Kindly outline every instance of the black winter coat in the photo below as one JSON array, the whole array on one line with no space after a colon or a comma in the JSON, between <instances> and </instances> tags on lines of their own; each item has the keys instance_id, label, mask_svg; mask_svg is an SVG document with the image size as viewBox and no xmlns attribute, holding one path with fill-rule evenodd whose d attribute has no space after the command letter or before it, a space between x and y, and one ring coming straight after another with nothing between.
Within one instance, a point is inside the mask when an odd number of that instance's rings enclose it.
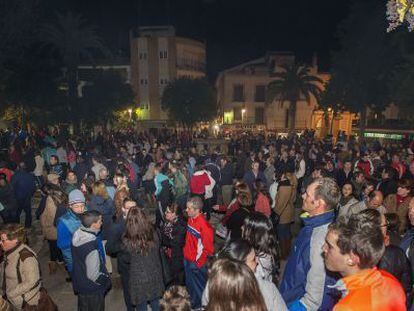
<instances>
[{"instance_id":1,"label":"black winter coat","mask_svg":"<svg viewBox=\"0 0 414 311\"><path fill-rule=\"evenodd\" d=\"M175 283L181 283L183 275L184 267L184 261L183 248L185 244L186 228L186 222L180 218L173 224L172 228L171 235L166 234L164 230L167 224L164 225L161 231L161 245L168 250L171 255L169 259L171 270L172 275Z\"/></svg>"},{"instance_id":2,"label":"black winter coat","mask_svg":"<svg viewBox=\"0 0 414 311\"><path fill-rule=\"evenodd\" d=\"M411 275L411 270L410 263L407 258L403 251L400 247L393 245L388 245L385 249L384 255L383 256L378 264L378 268L386 271L393 275L402 285L406 293L410 293L411 289L412 280Z\"/></svg>"}]
</instances>

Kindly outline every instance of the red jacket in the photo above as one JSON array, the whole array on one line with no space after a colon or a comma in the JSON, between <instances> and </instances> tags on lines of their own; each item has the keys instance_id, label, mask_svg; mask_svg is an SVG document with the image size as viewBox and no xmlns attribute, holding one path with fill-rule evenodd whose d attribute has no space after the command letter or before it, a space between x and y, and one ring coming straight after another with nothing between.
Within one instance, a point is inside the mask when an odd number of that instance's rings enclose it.
<instances>
[{"instance_id":1,"label":"red jacket","mask_svg":"<svg viewBox=\"0 0 414 311\"><path fill-rule=\"evenodd\" d=\"M226 224L232 213L239 209L240 205L239 206L239 202L237 199L233 199L229 204L228 206L224 205L219 205L219 212L225 212L225 214L221 221L222 225L226 226Z\"/></svg>"},{"instance_id":2,"label":"red jacket","mask_svg":"<svg viewBox=\"0 0 414 311\"><path fill-rule=\"evenodd\" d=\"M213 255L214 249L213 238L214 236L213 229L209 223L207 222L202 214L194 218L190 218L188 219L185 245L183 251L185 259L191 262L196 262L197 267L201 267L206 263L207 257Z\"/></svg>"},{"instance_id":3,"label":"red jacket","mask_svg":"<svg viewBox=\"0 0 414 311\"><path fill-rule=\"evenodd\" d=\"M190 189L191 193L196 194L204 194L206 189L205 187L211 184L211 182L206 172L199 171L194 174L191 179L190 184Z\"/></svg>"},{"instance_id":4,"label":"red jacket","mask_svg":"<svg viewBox=\"0 0 414 311\"><path fill-rule=\"evenodd\" d=\"M374 311L378 310L385 311L406 311L406 297L403 289L401 285L392 275L387 272L374 268L372 269L368 269L357 274L340 279L335 287L340 290L346 295L334 306L333 311L350 311L354 310L363 311Z\"/></svg>"}]
</instances>

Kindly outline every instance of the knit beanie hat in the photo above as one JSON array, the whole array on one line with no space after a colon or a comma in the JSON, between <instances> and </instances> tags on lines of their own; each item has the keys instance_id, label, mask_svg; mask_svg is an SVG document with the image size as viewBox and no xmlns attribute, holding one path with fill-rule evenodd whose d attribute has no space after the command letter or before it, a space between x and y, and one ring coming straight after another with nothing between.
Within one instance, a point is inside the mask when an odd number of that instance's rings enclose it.
<instances>
[{"instance_id":1,"label":"knit beanie hat","mask_svg":"<svg viewBox=\"0 0 414 311\"><path fill-rule=\"evenodd\" d=\"M79 190L77 189L73 189L69 194L68 202L69 204L70 205L78 203L84 203L86 202L84 194Z\"/></svg>"}]
</instances>

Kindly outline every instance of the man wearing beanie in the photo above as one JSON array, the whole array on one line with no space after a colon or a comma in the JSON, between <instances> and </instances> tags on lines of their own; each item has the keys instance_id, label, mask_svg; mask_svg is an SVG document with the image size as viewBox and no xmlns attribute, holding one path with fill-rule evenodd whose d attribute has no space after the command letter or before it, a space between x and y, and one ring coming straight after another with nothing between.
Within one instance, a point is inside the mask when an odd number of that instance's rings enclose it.
<instances>
[{"instance_id":1,"label":"man wearing beanie","mask_svg":"<svg viewBox=\"0 0 414 311\"><path fill-rule=\"evenodd\" d=\"M73 235L76 230L81 226L81 222L79 217L85 210L85 198L83 194L80 190L76 189L69 192L69 198L68 202L69 208L65 214L58 219L57 224L57 246L61 249L65 263L67 271L71 274L72 270L72 261L71 244Z\"/></svg>"}]
</instances>

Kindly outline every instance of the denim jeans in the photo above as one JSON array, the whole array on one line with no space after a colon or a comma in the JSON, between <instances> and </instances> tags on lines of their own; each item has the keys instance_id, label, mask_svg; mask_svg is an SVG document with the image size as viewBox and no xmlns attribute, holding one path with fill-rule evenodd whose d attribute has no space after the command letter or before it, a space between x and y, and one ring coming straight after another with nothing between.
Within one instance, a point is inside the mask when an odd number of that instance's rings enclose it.
<instances>
[{"instance_id":1,"label":"denim jeans","mask_svg":"<svg viewBox=\"0 0 414 311\"><path fill-rule=\"evenodd\" d=\"M184 263L186 282L186 286L190 296L191 300L191 305L193 309L201 308L201 302L202 294L205 288L207 281L207 269L206 264L199 269L194 262L190 262L184 259Z\"/></svg>"},{"instance_id":2,"label":"denim jeans","mask_svg":"<svg viewBox=\"0 0 414 311\"><path fill-rule=\"evenodd\" d=\"M147 305L150 304L151 308L152 311L159 311L160 309L159 298L157 298L150 301L142 303L136 306L136 309L139 311L147 311Z\"/></svg>"}]
</instances>

